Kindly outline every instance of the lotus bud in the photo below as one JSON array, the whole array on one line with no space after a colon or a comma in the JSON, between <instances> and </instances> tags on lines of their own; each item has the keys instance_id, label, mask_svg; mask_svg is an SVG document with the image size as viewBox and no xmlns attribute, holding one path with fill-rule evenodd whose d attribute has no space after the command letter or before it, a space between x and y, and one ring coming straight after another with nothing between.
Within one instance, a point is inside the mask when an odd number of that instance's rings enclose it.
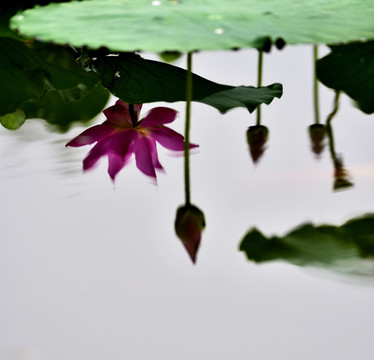
<instances>
[{"instance_id":1,"label":"lotus bud","mask_svg":"<svg viewBox=\"0 0 374 360\"><path fill-rule=\"evenodd\" d=\"M201 238L201 234L205 227L205 218L203 213L200 209L193 205L185 205L178 208L175 221L175 231L177 235L182 242L190 257L193 263L197 262L196 261L196 257L199 247Z\"/></svg>"},{"instance_id":2,"label":"lotus bud","mask_svg":"<svg viewBox=\"0 0 374 360\"><path fill-rule=\"evenodd\" d=\"M247 141L249 146L250 154L255 165L259 160L263 154L265 150L265 145L268 139L269 131L267 127L262 125L256 125L248 128L246 133L247 137Z\"/></svg>"},{"instance_id":3,"label":"lotus bud","mask_svg":"<svg viewBox=\"0 0 374 360\"><path fill-rule=\"evenodd\" d=\"M309 127L309 134L311 142L311 146L312 152L317 156L315 157L320 157L320 156L323 151L325 146L326 128L323 124L314 124L310 126Z\"/></svg>"}]
</instances>

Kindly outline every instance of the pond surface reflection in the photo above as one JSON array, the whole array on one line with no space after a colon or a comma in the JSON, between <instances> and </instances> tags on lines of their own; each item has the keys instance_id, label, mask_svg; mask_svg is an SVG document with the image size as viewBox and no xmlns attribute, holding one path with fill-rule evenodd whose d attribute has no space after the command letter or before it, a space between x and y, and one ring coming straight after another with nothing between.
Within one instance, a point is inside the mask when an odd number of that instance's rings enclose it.
<instances>
[{"instance_id":1,"label":"pond surface reflection","mask_svg":"<svg viewBox=\"0 0 374 360\"><path fill-rule=\"evenodd\" d=\"M374 212L373 117L356 110L345 95L341 95L339 111L332 123L336 153L341 154L354 187L342 192L333 192L334 168L327 146L318 161L311 151L308 128L314 122L312 88L312 48L298 45L264 56L263 85L278 82L284 85L284 95L269 106L262 106L262 124L269 128L267 148L257 165L253 165L246 140L246 130L255 123L255 116L240 108L221 116L214 108L192 103L192 141L201 145L199 151L191 157L192 200L204 210L207 222L196 267L192 265L173 229L175 210L183 201L183 158L169 156L164 148L158 150L167 174L159 174L157 188L131 164L119 174L114 187L107 174L105 160L93 171L81 174L81 162L88 149L65 149L64 144L81 132L83 127L72 128L67 134L51 133L40 121L29 121L16 133L0 128L0 220L0 286L2 290L0 301L0 337L4 348L1 359L148 359L232 358L245 359L370 359L372 355L371 341L374 330L374 287L369 277L364 280L341 277L280 262L257 265L247 261L237 247L248 229L255 226L266 236L282 235L306 221L340 225L352 217ZM194 54L194 72L215 81L235 85L256 83L256 51ZM321 85L320 102L321 120L326 118L333 106L334 93ZM177 132L183 132L184 103L167 105L180 111L181 116L172 126ZM93 122L100 123L105 119L100 116ZM145 112L155 105L144 105ZM177 64L184 67L185 57Z\"/></svg>"}]
</instances>

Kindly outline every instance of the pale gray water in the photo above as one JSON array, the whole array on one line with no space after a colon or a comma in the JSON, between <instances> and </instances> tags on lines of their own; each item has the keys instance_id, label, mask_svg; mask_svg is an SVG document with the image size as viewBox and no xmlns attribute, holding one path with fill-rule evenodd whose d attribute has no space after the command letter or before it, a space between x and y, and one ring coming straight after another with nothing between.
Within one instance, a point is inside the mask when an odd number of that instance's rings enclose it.
<instances>
[{"instance_id":1,"label":"pale gray water","mask_svg":"<svg viewBox=\"0 0 374 360\"><path fill-rule=\"evenodd\" d=\"M192 201L204 210L207 222L197 264L193 266L173 230L175 211L183 201L183 159L169 155L164 149L159 149L160 159L167 172L158 176L157 188L132 163L121 172L114 188L106 172L106 161L91 173L81 174L81 161L89 148L65 148L64 144L83 129L78 127L65 134L52 134L45 130L43 123L30 121L15 133L0 128L0 289L0 338L0 360L164 359L254 359L259 360L372 359L372 338L374 334L373 289L372 282L345 280L311 272L283 263L256 265L248 262L236 248L249 227L256 226L266 234L282 234L305 221L341 223L351 217L374 211L373 119L354 108L347 97L342 97L340 111L333 123L337 153L341 153L356 186L351 190L332 193L333 167L327 148L318 162L310 151L307 127L314 122L312 95L312 48L300 46L265 55L263 85L281 81L284 86L284 95L269 106L263 106L263 124L270 128L269 148L256 168L250 160L245 137L246 128L255 123L255 114L249 116L246 110L239 109L222 116L216 110L200 104L193 104L191 141L201 145L198 153L192 156ZM236 85L256 83L256 51L222 53L199 53L194 56L193 71L214 81ZM332 110L333 93L321 86L321 120ZM184 103L166 105L180 110L180 117L172 127L182 133L184 125ZM149 104L144 107L144 112L154 106ZM95 122L104 121L101 115ZM184 66L184 58L177 64Z\"/></svg>"}]
</instances>

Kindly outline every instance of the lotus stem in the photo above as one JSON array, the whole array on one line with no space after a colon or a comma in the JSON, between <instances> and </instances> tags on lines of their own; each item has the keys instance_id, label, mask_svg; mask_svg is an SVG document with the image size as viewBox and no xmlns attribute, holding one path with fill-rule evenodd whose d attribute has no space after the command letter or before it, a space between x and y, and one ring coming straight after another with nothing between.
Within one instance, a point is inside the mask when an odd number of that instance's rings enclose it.
<instances>
[{"instance_id":1,"label":"lotus stem","mask_svg":"<svg viewBox=\"0 0 374 360\"><path fill-rule=\"evenodd\" d=\"M258 73L257 86L258 88L262 86L262 78L263 60L263 52L264 51L260 50L258 52ZM256 121L256 125L260 125L261 123L261 105L258 105L256 114L257 116Z\"/></svg>"},{"instance_id":2,"label":"lotus stem","mask_svg":"<svg viewBox=\"0 0 374 360\"><path fill-rule=\"evenodd\" d=\"M332 111L328 116L326 120L326 127L329 140L329 147L331 156L333 160L334 164L336 164L338 160L336 155L335 148L333 133L331 125L331 122L337 113L339 108L339 101L340 91L336 91L335 94L334 102L334 106Z\"/></svg>"},{"instance_id":3,"label":"lotus stem","mask_svg":"<svg viewBox=\"0 0 374 360\"><path fill-rule=\"evenodd\" d=\"M314 105L315 123L318 124L320 123L319 110L319 98L318 83L316 67L316 63L318 58L318 45L314 45L313 48L313 69L314 67L313 74L313 87L314 101Z\"/></svg>"},{"instance_id":4,"label":"lotus stem","mask_svg":"<svg viewBox=\"0 0 374 360\"><path fill-rule=\"evenodd\" d=\"M187 65L186 88L186 108L185 131L184 154L185 163L184 161L184 169L185 191L185 201L186 205L190 205L190 167L189 158L190 136L190 126L191 112L192 90L192 52L187 52Z\"/></svg>"},{"instance_id":5,"label":"lotus stem","mask_svg":"<svg viewBox=\"0 0 374 360\"><path fill-rule=\"evenodd\" d=\"M135 128L137 124L137 120L135 114L134 106L133 104L129 104L129 112L132 124L134 128Z\"/></svg>"}]
</instances>

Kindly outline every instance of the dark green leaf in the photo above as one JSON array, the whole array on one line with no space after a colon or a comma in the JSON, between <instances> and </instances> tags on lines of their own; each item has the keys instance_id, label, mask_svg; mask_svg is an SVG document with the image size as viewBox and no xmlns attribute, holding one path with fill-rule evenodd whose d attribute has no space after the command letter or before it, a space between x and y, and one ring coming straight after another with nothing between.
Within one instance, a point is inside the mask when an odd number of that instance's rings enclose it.
<instances>
[{"instance_id":1,"label":"dark green leaf","mask_svg":"<svg viewBox=\"0 0 374 360\"><path fill-rule=\"evenodd\" d=\"M160 101L174 102L186 100L186 70L166 63L143 59L138 56L108 56L95 60L94 69L98 73L103 84L116 96L129 103L139 104ZM237 87L219 84L193 74L193 91L192 100L204 103L214 107L223 113L235 107L245 107L251 112L262 103L268 104L276 97L282 97L282 84L274 84L267 87L257 88L246 86Z\"/></svg>"},{"instance_id":2,"label":"dark green leaf","mask_svg":"<svg viewBox=\"0 0 374 360\"><path fill-rule=\"evenodd\" d=\"M352 269L352 265L356 263L355 269L359 268L360 264L369 259L373 259L374 255L374 215L370 214L359 218L355 218L347 222L341 226L304 224L282 237L275 236L267 238L256 229L250 230L243 239L240 245L240 250L246 254L247 258L256 262L262 262L278 260L282 260L300 266L310 266L325 267L336 270L344 271L344 266L349 266L350 272Z\"/></svg>"},{"instance_id":3,"label":"dark green leaf","mask_svg":"<svg viewBox=\"0 0 374 360\"><path fill-rule=\"evenodd\" d=\"M283 92L281 84L277 83L264 87L257 88L248 86L242 86L234 87L231 89L218 92L198 101L217 108L222 114L233 108L238 107L246 107L252 113L261 103L270 104L275 97L280 98Z\"/></svg>"},{"instance_id":4,"label":"dark green leaf","mask_svg":"<svg viewBox=\"0 0 374 360\"><path fill-rule=\"evenodd\" d=\"M71 47L31 42L27 46L20 41L8 38L0 38L0 82L0 115L12 113L21 108L28 118L39 117L55 124L60 124L61 129L65 129L72 121L86 121L99 113L103 108L109 97L109 92L101 86L100 82L95 74L86 72L75 61L77 55Z\"/></svg>"},{"instance_id":5,"label":"dark green leaf","mask_svg":"<svg viewBox=\"0 0 374 360\"><path fill-rule=\"evenodd\" d=\"M23 108L28 118L41 118L45 120L49 123L57 126L60 131L65 131L69 129L70 125L74 122L87 122L100 113L105 106L109 98L110 93L104 88L101 85L97 84L87 92L84 96L74 100L69 91L67 95L65 91L51 91L38 102L36 101L30 101L23 104ZM68 96L69 100L65 101Z\"/></svg>"},{"instance_id":6,"label":"dark green leaf","mask_svg":"<svg viewBox=\"0 0 374 360\"><path fill-rule=\"evenodd\" d=\"M2 115L16 111L21 105L25 101L29 99L40 99L46 90L45 76L39 60L33 52L20 42L9 38L0 38L0 51L1 55L0 60L0 115Z\"/></svg>"},{"instance_id":7,"label":"dark green leaf","mask_svg":"<svg viewBox=\"0 0 374 360\"><path fill-rule=\"evenodd\" d=\"M317 75L319 80L325 85L330 88L343 91L358 103L361 110L366 113L374 113L374 102L373 98L374 90L374 41L370 41L365 43L360 42L336 46L331 46L332 52L317 62Z\"/></svg>"}]
</instances>

